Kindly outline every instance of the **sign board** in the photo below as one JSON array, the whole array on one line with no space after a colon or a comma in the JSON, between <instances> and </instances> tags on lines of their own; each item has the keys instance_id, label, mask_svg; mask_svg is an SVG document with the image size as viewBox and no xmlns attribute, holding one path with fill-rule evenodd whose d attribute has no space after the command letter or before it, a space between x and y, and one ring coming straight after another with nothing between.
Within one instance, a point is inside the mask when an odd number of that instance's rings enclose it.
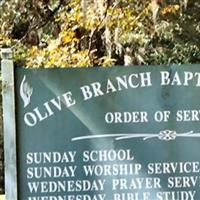
<instances>
[{"instance_id":1,"label":"sign board","mask_svg":"<svg viewBox=\"0 0 200 200\"><path fill-rule=\"evenodd\" d=\"M200 157L199 153L200 147L200 65L185 65L183 66L146 66L78 69L32 69L14 68L16 135L16 145L17 199L22 200L196 200L200 199Z\"/></svg>"}]
</instances>

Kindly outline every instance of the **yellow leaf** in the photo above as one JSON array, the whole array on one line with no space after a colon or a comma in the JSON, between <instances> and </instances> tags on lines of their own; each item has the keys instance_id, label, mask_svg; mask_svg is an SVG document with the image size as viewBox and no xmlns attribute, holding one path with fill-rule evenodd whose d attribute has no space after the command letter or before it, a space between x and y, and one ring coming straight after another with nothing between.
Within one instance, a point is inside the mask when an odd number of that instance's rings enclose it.
<instances>
[{"instance_id":1,"label":"yellow leaf","mask_svg":"<svg viewBox=\"0 0 200 200\"><path fill-rule=\"evenodd\" d=\"M176 14L178 10L179 11L180 10L180 6L178 5L169 5L165 7L161 10L161 14L163 15L170 14Z\"/></svg>"}]
</instances>

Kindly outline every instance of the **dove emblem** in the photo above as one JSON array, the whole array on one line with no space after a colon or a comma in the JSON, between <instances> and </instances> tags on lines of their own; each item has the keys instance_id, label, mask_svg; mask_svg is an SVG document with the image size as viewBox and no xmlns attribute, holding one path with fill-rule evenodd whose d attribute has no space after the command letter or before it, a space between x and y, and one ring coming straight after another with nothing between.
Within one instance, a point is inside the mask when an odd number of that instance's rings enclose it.
<instances>
[{"instance_id":1,"label":"dove emblem","mask_svg":"<svg viewBox=\"0 0 200 200\"><path fill-rule=\"evenodd\" d=\"M30 103L31 98L33 91L33 87L32 89L27 81L26 83L26 76L24 75L23 79L20 86L20 95L24 103L24 108L28 106Z\"/></svg>"}]
</instances>

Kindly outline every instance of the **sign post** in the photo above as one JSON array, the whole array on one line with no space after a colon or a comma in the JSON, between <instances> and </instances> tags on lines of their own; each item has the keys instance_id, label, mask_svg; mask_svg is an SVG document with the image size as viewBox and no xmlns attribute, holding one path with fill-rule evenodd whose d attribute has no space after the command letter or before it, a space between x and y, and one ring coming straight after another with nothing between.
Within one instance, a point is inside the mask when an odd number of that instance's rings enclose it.
<instances>
[{"instance_id":1,"label":"sign post","mask_svg":"<svg viewBox=\"0 0 200 200\"><path fill-rule=\"evenodd\" d=\"M17 172L16 151L16 124L15 119L16 121L15 110L15 102L14 81L14 66L12 58L12 53L11 49L7 48L9 49L1 49L2 60L1 63L2 68L1 68L3 76L2 83L3 106L3 110L4 110L3 114L4 134L4 142L5 164L5 186L6 198L12 200L16 200L17 198Z\"/></svg>"},{"instance_id":2,"label":"sign post","mask_svg":"<svg viewBox=\"0 0 200 200\"><path fill-rule=\"evenodd\" d=\"M200 65L144 66L102 68L70 69L39 69L13 68L12 61L3 59L4 91L4 122L7 175L8 180L6 187L10 200L196 200L200 199L200 158L199 154L200 142Z\"/></svg>"}]
</instances>

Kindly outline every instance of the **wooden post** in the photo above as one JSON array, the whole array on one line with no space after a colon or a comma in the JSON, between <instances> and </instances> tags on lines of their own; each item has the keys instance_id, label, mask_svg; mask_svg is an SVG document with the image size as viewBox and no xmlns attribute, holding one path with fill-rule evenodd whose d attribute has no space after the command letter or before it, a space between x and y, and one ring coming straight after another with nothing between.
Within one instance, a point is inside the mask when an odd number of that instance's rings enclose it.
<instances>
[{"instance_id":1,"label":"wooden post","mask_svg":"<svg viewBox=\"0 0 200 200\"><path fill-rule=\"evenodd\" d=\"M14 66L12 58L12 52L10 48L4 48L6 49L1 49L2 61L1 60L2 78L2 83L3 105L3 118L4 144L5 166L5 188L6 200L17 200L17 169L16 165L17 161L16 156L16 127L15 108L15 104L14 81Z\"/></svg>"}]
</instances>

